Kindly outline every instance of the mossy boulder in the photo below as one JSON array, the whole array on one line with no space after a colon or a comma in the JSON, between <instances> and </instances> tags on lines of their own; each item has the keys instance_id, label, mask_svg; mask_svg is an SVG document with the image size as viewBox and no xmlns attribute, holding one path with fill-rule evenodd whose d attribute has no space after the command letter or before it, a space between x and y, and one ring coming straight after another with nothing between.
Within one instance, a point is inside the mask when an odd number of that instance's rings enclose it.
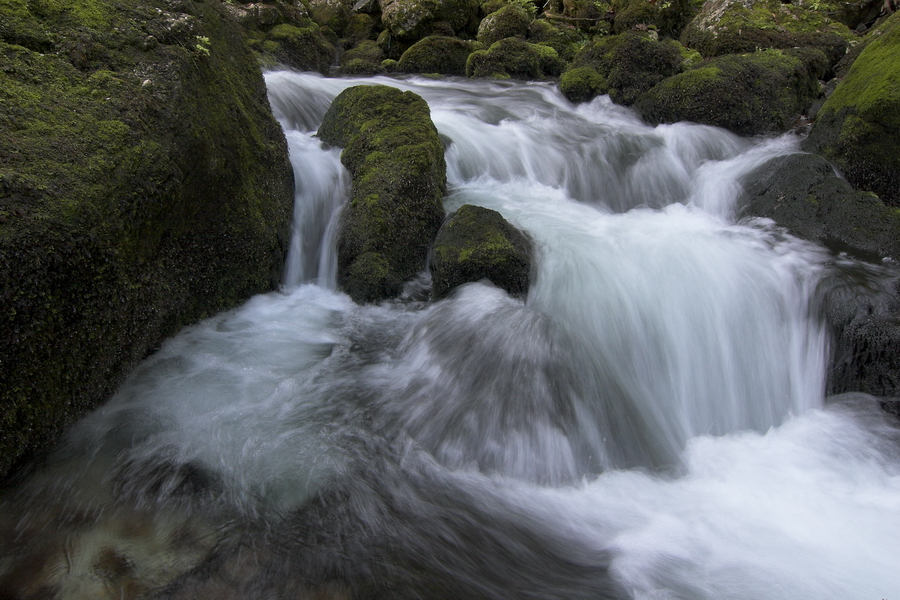
<instances>
[{"instance_id":1,"label":"mossy boulder","mask_svg":"<svg viewBox=\"0 0 900 600\"><path fill-rule=\"evenodd\" d=\"M637 97L665 79L680 72L684 67L683 47L677 42L670 40L659 41L651 36L637 32L627 32L620 35L597 38L579 51L570 65L575 72L561 80L561 90L573 101L584 101L602 93L608 93L615 102L625 105L632 105Z\"/></svg>"},{"instance_id":2,"label":"mossy boulder","mask_svg":"<svg viewBox=\"0 0 900 600\"><path fill-rule=\"evenodd\" d=\"M445 36L429 36L413 44L400 58L397 67L400 72L409 73L435 73L447 75L465 75L466 64L469 54L477 48L475 43Z\"/></svg>"},{"instance_id":3,"label":"mossy boulder","mask_svg":"<svg viewBox=\"0 0 900 600\"><path fill-rule=\"evenodd\" d=\"M401 290L403 283L425 268L428 249L444 218L442 199L446 184L446 169L442 145L426 102L415 94L384 86L356 86L347 89L337 96L326 114L318 133L323 142L344 148L340 159L350 172L352 179L351 201L342 216L338 239L338 277L340 286L357 302L372 302L396 296Z\"/></svg>"},{"instance_id":4,"label":"mossy boulder","mask_svg":"<svg viewBox=\"0 0 900 600\"><path fill-rule=\"evenodd\" d=\"M524 296L527 292L530 280L532 246L530 240L520 231L507 222L499 212L473 205L463 205L447 219L440 229L434 242L431 268L434 297L443 298L454 288L464 283L487 279L513 296Z\"/></svg>"},{"instance_id":5,"label":"mossy boulder","mask_svg":"<svg viewBox=\"0 0 900 600\"><path fill-rule=\"evenodd\" d=\"M346 51L342 56L340 62L341 72L345 74L360 75L371 75L383 72L382 63L386 58L382 50L375 41L365 40L352 49Z\"/></svg>"},{"instance_id":6,"label":"mossy boulder","mask_svg":"<svg viewBox=\"0 0 900 600\"><path fill-rule=\"evenodd\" d=\"M323 27L327 27L341 37L351 18L353 2L350 0L306 0L308 4L310 16L316 24Z\"/></svg>"},{"instance_id":7,"label":"mossy boulder","mask_svg":"<svg viewBox=\"0 0 900 600\"><path fill-rule=\"evenodd\" d=\"M335 47L326 37L320 27L314 24L302 27L284 23L273 27L261 41L250 45L259 52L272 56L275 62L300 70L310 70L328 74L335 57Z\"/></svg>"},{"instance_id":8,"label":"mossy boulder","mask_svg":"<svg viewBox=\"0 0 900 600\"><path fill-rule=\"evenodd\" d=\"M400 42L411 43L430 35L464 36L474 33L479 21L479 0L382 0L382 21L387 30Z\"/></svg>"},{"instance_id":9,"label":"mossy boulder","mask_svg":"<svg viewBox=\"0 0 900 600\"><path fill-rule=\"evenodd\" d=\"M609 4L609 9L613 16L612 32L616 34L631 30L645 30L652 29L662 35L677 38L685 27L699 10L698 2L691 0L679 0L657 1L651 2L647 0L612 0Z\"/></svg>"},{"instance_id":10,"label":"mossy boulder","mask_svg":"<svg viewBox=\"0 0 900 600\"><path fill-rule=\"evenodd\" d=\"M871 40L818 112L805 147L822 154L834 163L855 187L876 192L887 204L900 207L900 59L900 13L896 13L870 34Z\"/></svg>"},{"instance_id":11,"label":"mossy boulder","mask_svg":"<svg viewBox=\"0 0 900 600\"><path fill-rule=\"evenodd\" d=\"M557 53L552 47L539 44L532 44L518 38L506 38L493 44L486 50L477 50L469 56L466 67L467 76L476 78L487 77L491 78L542 79L558 76L564 65Z\"/></svg>"},{"instance_id":12,"label":"mossy boulder","mask_svg":"<svg viewBox=\"0 0 900 600\"><path fill-rule=\"evenodd\" d=\"M662 81L640 97L634 106L648 122L656 124L689 121L722 127L745 136L784 131L790 127L797 116L808 106L819 91L818 81L827 62L821 52L768 50L742 55L729 55L707 60L696 67Z\"/></svg>"},{"instance_id":13,"label":"mossy boulder","mask_svg":"<svg viewBox=\"0 0 900 600\"><path fill-rule=\"evenodd\" d=\"M0 476L53 441L66 426L107 399L131 368L170 335L186 325L235 305L253 294L273 289L280 280L292 208L292 172L282 131L271 115L258 63L244 41L240 26L215 2L149 0L59 2L4 0L0 37L0 329Z\"/></svg>"},{"instance_id":14,"label":"mossy boulder","mask_svg":"<svg viewBox=\"0 0 900 600\"><path fill-rule=\"evenodd\" d=\"M526 39L531 43L539 43L554 48L562 60L571 61L583 44L587 42L588 36L577 28L569 24L556 22L546 19L536 19L530 24Z\"/></svg>"},{"instance_id":15,"label":"mossy boulder","mask_svg":"<svg viewBox=\"0 0 900 600\"><path fill-rule=\"evenodd\" d=\"M808 46L822 50L833 65L845 54L849 42L856 39L856 35L843 24L829 18L824 10L813 10L813 4L807 5L784 3L779 0L707 0L698 14L686 27L681 36L682 43L697 50L705 57L748 52L771 48L783 49Z\"/></svg>"},{"instance_id":16,"label":"mossy boulder","mask_svg":"<svg viewBox=\"0 0 900 600\"><path fill-rule=\"evenodd\" d=\"M516 5L507 5L501 9L486 16L479 24L477 36L477 40L487 47L502 39L510 37L519 37L523 39L527 36L530 24L534 19L533 15L520 6Z\"/></svg>"}]
</instances>

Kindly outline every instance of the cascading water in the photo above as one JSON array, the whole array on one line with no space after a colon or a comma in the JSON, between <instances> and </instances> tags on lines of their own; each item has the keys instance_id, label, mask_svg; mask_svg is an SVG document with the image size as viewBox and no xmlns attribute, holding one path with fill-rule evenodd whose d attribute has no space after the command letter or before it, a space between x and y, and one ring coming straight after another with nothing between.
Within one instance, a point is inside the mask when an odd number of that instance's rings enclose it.
<instances>
[{"instance_id":1,"label":"cascading water","mask_svg":"<svg viewBox=\"0 0 900 600\"><path fill-rule=\"evenodd\" d=\"M335 79L280 71L267 75L270 99L289 140L297 183L294 240L282 292L256 297L243 307L183 331L140 367L109 404L82 422L47 466L5 499L1 531L0 590L13 589L21 565L31 565L29 584L67 598L119 596L119 591L159 598L395 598L900 599L900 467L898 433L860 394L823 406L827 334L816 312L817 288L834 259L821 248L790 237L765 220L736 224L731 213L741 176L774 157L798 151L792 136L752 142L713 128L684 124L648 128L632 113L602 98L574 108L549 85L412 79ZM466 284L445 300L428 304L416 294L377 306L357 306L335 289L334 228L349 185L336 149L323 149L313 134L331 101L343 88L362 82L409 88L425 98L447 147L450 211L467 202L495 209L535 240L537 269L526 301L514 299L485 282Z\"/></svg>"}]
</instances>

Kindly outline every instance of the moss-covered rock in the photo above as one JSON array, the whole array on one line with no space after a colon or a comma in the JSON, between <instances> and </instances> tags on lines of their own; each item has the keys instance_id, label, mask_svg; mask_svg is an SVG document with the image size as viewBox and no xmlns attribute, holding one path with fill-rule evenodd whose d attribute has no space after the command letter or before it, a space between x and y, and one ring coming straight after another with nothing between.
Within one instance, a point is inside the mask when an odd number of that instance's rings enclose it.
<instances>
[{"instance_id":1,"label":"moss-covered rock","mask_svg":"<svg viewBox=\"0 0 900 600\"><path fill-rule=\"evenodd\" d=\"M566 78L560 89L573 101L583 101L601 93L608 93L615 102L626 105L632 105L637 97L664 79L680 72L684 66L683 48L679 43L671 40L659 41L648 35L637 32L627 32L620 35L597 38L579 51L572 62L572 68L578 71ZM582 69L586 67L592 69L599 75L599 79L590 72ZM584 97L590 89L593 93L589 97Z\"/></svg>"},{"instance_id":2,"label":"moss-covered rock","mask_svg":"<svg viewBox=\"0 0 900 600\"><path fill-rule=\"evenodd\" d=\"M323 27L327 27L341 37L351 18L353 2L350 0L307 0L309 7L310 16L316 24Z\"/></svg>"},{"instance_id":3,"label":"moss-covered rock","mask_svg":"<svg viewBox=\"0 0 900 600\"><path fill-rule=\"evenodd\" d=\"M700 11L684 30L681 37L682 43L699 51L706 57L728 54L752 52L760 49L775 48L783 49L808 46L822 50L833 65L845 54L849 42L856 39L856 35L841 23L831 20L824 11L776 0L707 0Z\"/></svg>"},{"instance_id":4,"label":"moss-covered rock","mask_svg":"<svg viewBox=\"0 0 900 600\"><path fill-rule=\"evenodd\" d=\"M371 15L363 13L354 13L351 16L342 34L349 44L355 45L364 40L374 40L380 32L380 23Z\"/></svg>"},{"instance_id":5,"label":"moss-covered rock","mask_svg":"<svg viewBox=\"0 0 900 600\"><path fill-rule=\"evenodd\" d=\"M870 33L871 40L819 111L806 144L807 148L822 154L835 163L848 180L856 187L875 192L887 203L893 206L900 206L900 60L900 12Z\"/></svg>"},{"instance_id":6,"label":"moss-covered rock","mask_svg":"<svg viewBox=\"0 0 900 600\"><path fill-rule=\"evenodd\" d=\"M573 103L586 102L599 95L606 94L608 87L605 77L598 72L595 67L577 67L564 72L560 79L559 86L561 93Z\"/></svg>"},{"instance_id":7,"label":"moss-covered rock","mask_svg":"<svg viewBox=\"0 0 900 600\"><path fill-rule=\"evenodd\" d=\"M539 43L554 48L561 59L568 62L572 60L578 51L588 41L588 36L574 26L564 23L556 22L546 19L536 19L530 24L526 40L532 43Z\"/></svg>"},{"instance_id":8,"label":"moss-covered rock","mask_svg":"<svg viewBox=\"0 0 900 600\"><path fill-rule=\"evenodd\" d=\"M478 78L482 77L528 79L542 79L559 75L564 64L552 47L539 44L532 44L517 38L507 38L494 43L486 50L477 50L469 56L466 67L466 76Z\"/></svg>"},{"instance_id":9,"label":"moss-covered rock","mask_svg":"<svg viewBox=\"0 0 900 600\"><path fill-rule=\"evenodd\" d=\"M411 43L430 35L463 36L473 34L479 22L479 0L382 0L382 21L391 34L400 42Z\"/></svg>"},{"instance_id":10,"label":"moss-covered rock","mask_svg":"<svg viewBox=\"0 0 900 600\"><path fill-rule=\"evenodd\" d=\"M4 0L0 51L0 349L0 476L19 460L49 443L71 422L106 399L132 366L168 336L187 324L230 307L253 294L272 289L280 279L292 205L291 171L283 134L272 117L256 59L243 40L241 29L218 3L184 0L178 3L142 0L64 2Z\"/></svg>"},{"instance_id":11,"label":"moss-covered rock","mask_svg":"<svg viewBox=\"0 0 900 600\"><path fill-rule=\"evenodd\" d=\"M773 50L767 50L750 54L722 56L705 61L696 67L662 81L638 99L634 106L649 123L665 123L688 121L723 127L741 135L755 135L786 130L818 93L818 79L826 62L821 53L813 50L800 52Z\"/></svg>"},{"instance_id":12,"label":"moss-covered rock","mask_svg":"<svg viewBox=\"0 0 900 600\"><path fill-rule=\"evenodd\" d=\"M429 36L417 42L402 54L397 66L399 71L406 73L435 73L447 75L465 75L466 62L470 53L475 50L476 44L472 42L444 36Z\"/></svg>"},{"instance_id":13,"label":"moss-covered rock","mask_svg":"<svg viewBox=\"0 0 900 600\"><path fill-rule=\"evenodd\" d=\"M304 27L299 27L288 24L282 24L276 26L269 31L263 42L252 47L273 57L275 61L299 70L313 70L324 74L328 74L335 57L335 47L325 36L320 27L314 24Z\"/></svg>"},{"instance_id":14,"label":"moss-covered rock","mask_svg":"<svg viewBox=\"0 0 900 600\"><path fill-rule=\"evenodd\" d=\"M386 58L383 52L376 42L371 40L365 40L352 49L346 51L342 56L340 62L341 72L345 74L362 75L370 75L383 72L382 63Z\"/></svg>"},{"instance_id":15,"label":"moss-covered rock","mask_svg":"<svg viewBox=\"0 0 900 600\"><path fill-rule=\"evenodd\" d=\"M443 220L442 198L446 182L443 148L426 103L416 94L382 86L354 86L340 93L328 110L318 134L324 142L345 148L340 158L352 175L351 202L343 214L338 239L338 277L340 286L357 302L371 302L396 296L401 290L403 282L425 268L428 249Z\"/></svg>"},{"instance_id":16,"label":"moss-covered rock","mask_svg":"<svg viewBox=\"0 0 900 600\"><path fill-rule=\"evenodd\" d=\"M631 30L643 30L652 29L658 31L662 35L677 38L685 27L699 10L698 2L691 0L650 1L646 0L613 0L609 3L611 12L614 16L612 31L616 34Z\"/></svg>"},{"instance_id":17,"label":"moss-covered rock","mask_svg":"<svg viewBox=\"0 0 900 600\"><path fill-rule=\"evenodd\" d=\"M508 5L482 19L478 27L477 40L487 47L502 39L510 37L518 37L524 39L527 35L531 23L535 17L519 5Z\"/></svg>"},{"instance_id":18,"label":"moss-covered rock","mask_svg":"<svg viewBox=\"0 0 900 600\"><path fill-rule=\"evenodd\" d=\"M464 283L487 279L513 296L524 296L527 292L530 280L532 247L529 239L521 232L510 224L496 211L472 205L464 205L445 221L434 242L431 267L434 297L443 298L454 288Z\"/></svg>"}]
</instances>

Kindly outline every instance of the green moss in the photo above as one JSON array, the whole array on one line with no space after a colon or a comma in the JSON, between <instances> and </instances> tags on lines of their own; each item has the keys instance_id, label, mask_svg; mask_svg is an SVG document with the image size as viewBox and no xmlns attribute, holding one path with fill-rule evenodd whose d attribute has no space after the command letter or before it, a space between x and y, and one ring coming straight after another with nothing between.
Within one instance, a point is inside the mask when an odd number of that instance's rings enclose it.
<instances>
[{"instance_id":1,"label":"green moss","mask_svg":"<svg viewBox=\"0 0 900 600\"><path fill-rule=\"evenodd\" d=\"M771 48L783 49L806 46L818 48L828 56L830 64L834 64L845 54L848 43L857 38L845 25L828 18L825 14L796 5L782 3L778 0L758 0L749 4L734 0L718 0L704 4L703 9L685 29L680 40L687 46L697 49L706 57Z\"/></svg>"},{"instance_id":2,"label":"green moss","mask_svg":"<svg viewBox=\"0 0 900 600\"><path fill-rule=\"evenodd\" d=\"M686 120L724 127L743 135L752 135L785 130L818 91L816 74L798 57L778 50L768 50L744 55L728 55L709 60L700 66L669 78L658 84L641 97L635 105L644 118L652 122L672 122Z\"/></svg>"},{"instance_id":3,"label":"green moss","mask_svg":"<svg viewBox=\"0 0 900 600\"><path fill-rule=\"evenodd\" d=\"M131 0L115 2L19 2L0 0L16 19L4 19L0 36L0 265L0 378L5 383L0 391L0 477L20 458L52 441L70 422L105 400L129 369L167 336L187 324L238 303L251 294L271 289L278 281L287 239L292 195L285 143L280 128L271 116L260 72L238 29L215 3L183 2L183 21L192 23L188 37L168 33L159 11L169 4ZM9 43L10 39L37 42L35 48ZM197 37L205 39L205 53L195 48ZM147 29L161 34L147 44Z\"/></svg>"},{"instance_id":4,"label":"green moss","mask_svg":"<svg viewBox=\"0 0 900 600\"><path fill-rule=\"evenodd\" d=\"M403 73L436 73L448 75L464 75L466 63L469 55L475 48L474 43L444 36L429 36L417 42L402 54L397 68Z\"/></svg>"},{"instance_id":5,"label":"green moss","mask_svg":"<svg viewBox=\"0 0 900 600\"><path fill-rule=\"evenodd\" d=\"M401 284L423 268L428 248L443 219L442 199L446 181L443 147L431 119L427 104L415 94L383 86L356 86L341 92L329 109L318 132L319 137L327 143L344 147L341 158L353 177L350 207L344 212L338 243L338 276L342 287L357 301L371 301L390 297L399 293ZM376 260L370 253L378 254L390 267L377 277L360 266ZM356 263L363 255L369 255L363 263Z\"/></svg>"},{"instance_id":6,"label":"green moss","mask_svg":"<svg viewBox=\"0 0 900 600\"><path fill-rule=\"evenodd\" d=\"M466 74L470 77L483 77L529 79L541 79L558 75L563 65L555 51L548 46L532 44L517 38L506 38L492 44L487 50L478 50L469 55L466 67Z\"/></svg>"},{"instance_id":7,"label":"green moss","mask_svg":"<svg viewBox=\"0 0 900 600\"><path fill-rule=\"evenodd\" d=\"M443 224L435 240L431 265L434 295L439 298L445 296L455 287L463 283L488 279L513 295L523 295L527 292L530 276L531 254L531 244L527 237L508 223L495 211L471 205L464 205Z\"/></svg>"},{"instance_id":8,"label":"green moss","mask_svg":"<svg viewBox=\"0 0 900 600\"><path fill-rule=\"evenodd\" d=\"M477 40L486 46L508 37L519 37L524 39L528 33L529 27L534 18L533 13L528 12L520 6L514 4L510 4L493 13L486 16L481 22L478 29Z\"/></svg>"},{"instance_id":9,"label":"green moss","mask_svg":"<svg viewBox=\"0 0 900 600\"><path fill-rule=\"evenodd\" d=\"M872 39L854 62L845 78L838 85L821 108L808 142L811 148L822 153L835 162L853 184L864 189L874 191L889 204L900 205L900 153L896 152L900 144L900 66L896 60L900 49L900 14L895 14L880 27L870 33Z\"/></svg>"},{"instance_id":10,"label":"green moss","mask_svg":"<svg viewBox=\"0 0 900 600\"><path fill-rule=\"evenodd\" d=\"M607 92L606 80L594 67L578 67L565 72L561 77L559 87L561 92L573 103L586 102L597 96Z\"/></svg>"},{"instance_id":11,"label":"green moss","mask_svg":"<svg viewBox=\"0 0 900 600\"><path fill-rule=\"evenodd\" d=\"M324 74L328 73L333 62L335 54L334 46L327 40L322 28L317 26L299 27L288 24L280 24L271 29L267 37L267 41L279 44L272 53L277 60L301 70L315 70ZM272 46L263 46L264 49Z\"/></svg>"}]
</instances>

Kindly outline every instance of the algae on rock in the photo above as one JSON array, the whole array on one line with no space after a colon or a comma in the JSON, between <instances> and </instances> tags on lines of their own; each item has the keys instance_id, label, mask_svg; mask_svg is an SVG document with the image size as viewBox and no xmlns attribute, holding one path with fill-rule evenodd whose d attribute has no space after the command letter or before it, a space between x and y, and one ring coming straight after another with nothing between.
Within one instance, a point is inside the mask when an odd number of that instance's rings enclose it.
<instances>
[{"instance_id":1,"label":"algae on rock","mask_svg":"<svg viewBox=\"0 0 900 600\"><path fill-rule=\"evenodd\" d=\"M444 218L442 199L446 184L446 168L442 145L426 102L416 94L385 86L356 86L346 89L337 96L326 114L318 134L324 142L344 148L340 159L350 172L352 179L351 201L342 215L338 238L338 278L340 286L357 302L371 302L394 297L400 293L403 283L425 268L428 250Z\"/></svg>"},{"instance_id":2,"label":"algae on rock","mask_svg":"<svg viewBox=\"0 0 900 600\"><path fill-rule=\"evenodd\" d=\"M283 133L271 115L259 67L238 26L218 3L181 1L177 10L162 0L47 2L4 0L0 41L0 253L0 476L50 443L77 418L107 399L132 366L179 328L234 305L253 294L270 290L278 283L287 246L292 199L292 174Z\"/></svg>"}]
</instances>

